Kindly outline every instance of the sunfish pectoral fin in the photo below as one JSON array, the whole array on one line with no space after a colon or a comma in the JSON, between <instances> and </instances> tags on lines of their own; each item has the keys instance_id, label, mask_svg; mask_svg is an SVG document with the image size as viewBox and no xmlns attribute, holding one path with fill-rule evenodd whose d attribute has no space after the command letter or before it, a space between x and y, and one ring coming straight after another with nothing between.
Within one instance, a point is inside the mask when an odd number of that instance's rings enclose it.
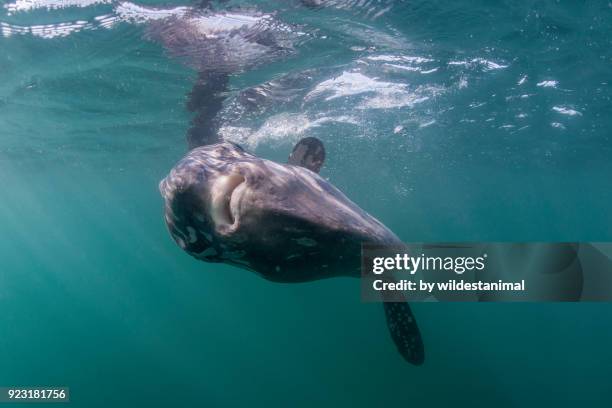
<instances>
[{"instance_id":1,"label":"sunfish pectoral fin","mask_svg":"<svg viewBox=\"0 0 612 408\"><path fill-rule=\"evenodd\" d=\"M424 346L419 329L414 316L408 303L404 302L385 302L384 308L386 319L390 334L399 352L406 361L415 365L423 365L425 356L424 351Z\"/></svg>"},{"instance_id":2,"label":"sunfish pectoral fin","mask_svg":"<svg viewBox=\"0 0 612 408\"><path fill-rule=\"evenodd\" d=\"M322 142L318 139L314 137L307 137L300 140L295 146L288 160L288 164L304 167L316 173L318 173L324 162L325 158L325 149Z\"/></svg>"},{"instance_id":3,"label":"sunfish pectoral fin","mask_svg":"<svg viewBox=\"0 0 612 408\"><path fill-rule=\"evenodd\" d=\"M420 331L417 324L416 319L403 293L399 292L390 293L385 291L381 292L387 324L391 337L399 352L406 361L415 365L423 365L425 357L424 346ZM385 280L396 283L396 279L390 276L386 276Z\"/></svg>"}]
</instances>

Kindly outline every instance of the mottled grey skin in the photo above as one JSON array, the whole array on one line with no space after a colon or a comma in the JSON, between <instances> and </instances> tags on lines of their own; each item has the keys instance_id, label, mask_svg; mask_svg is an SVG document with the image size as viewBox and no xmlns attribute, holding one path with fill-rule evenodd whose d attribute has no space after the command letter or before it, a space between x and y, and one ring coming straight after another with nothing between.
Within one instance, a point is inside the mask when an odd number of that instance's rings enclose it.
<instances>
[{"instance_id":1,"label":"mottled grey skin","mask_svg":"<svg viewBox=\"0 0 612 408\"><path fill-rule=\"evenodd\" d=\"M253 156L234 144L221 143L197 148L189 152L160 184L160 189L165 201L166 222L175 241L189 254L199 259L211 262L223 262L249 269L270 280L282 282L294 282L307 281L341 275L360 276L360 243L392 244L401 242L391 231L348 199L345 195L317 174L302 167L280 164ZM232 197L225 204L232 223L215 221L211 201L211 191L217 179L229 174L238 175L244 179L244 189L239 198Z\"/></svg>"},{"instance_id":2,"label":"mottled grey skin","mask_svg":"<svg viewBox=\"0 0 612 408\"><path fill-rule=\"evenodd\" d=\"M160 190L165 202L165 219L171 235L180 247L195 258L209 262L222 262L250 270L269 280L279 282L302 282L340 276L360 277L360 256L362 243L383 244L400 244L400 239L381 223L356 205L335 187L315 173L301 166L277 163L256 157L234 144L226 142L197 148L189 152L160 184ZM418 327L407 302L384 303L390 333L402 357L414 364L422 364L424 360L424 348Z\"/></svg>"}]
</instances>

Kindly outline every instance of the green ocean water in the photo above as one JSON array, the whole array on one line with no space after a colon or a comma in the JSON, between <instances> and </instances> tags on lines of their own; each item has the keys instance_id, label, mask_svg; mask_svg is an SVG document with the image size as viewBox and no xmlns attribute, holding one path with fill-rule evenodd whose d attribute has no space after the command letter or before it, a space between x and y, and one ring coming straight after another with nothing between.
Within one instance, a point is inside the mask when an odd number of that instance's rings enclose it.
<instances>
[{"instance_id":1,"label":"green ocean water","mask_svg":"<svg viewBox=\"0 0 612 408\"><path fill-rule=\"evenodd\" d=\"M116 12L116 3L55 8L39 3L3 2L0 19L0 226L0 386L69 386L72 407L406 406L441 407L611 406L612 400L612 306L608 304L469 304L425 303L413 305L425 341L426 363L418 368L403 362L389 337L380 304L361 304L358 280L338 279L295 285L271 283L240 269L195 261L174 245L165 228L157 184L186 150L185 136L191 117L184 104L197 74L193 68L169 56L160 44L142 39L146 25L120 21L109 28L94 26L55 37L17 28L85 21ZM337 2L334 7L311 10L295 2L246 2L303 33L290 55L231 76L225 116L228 134L239 132L247 148L264 157L284 162L294 142L307 134L321 138L329 150L323 175L407 241L612 241L611 129L612 8L608 2L385 2ZM295 98L287 102L274 101L246 114L240 107L240 91L306 71L308 78L294 89ZM37 4L17 11L10 5Z\"/></svg>"}]
</instances>

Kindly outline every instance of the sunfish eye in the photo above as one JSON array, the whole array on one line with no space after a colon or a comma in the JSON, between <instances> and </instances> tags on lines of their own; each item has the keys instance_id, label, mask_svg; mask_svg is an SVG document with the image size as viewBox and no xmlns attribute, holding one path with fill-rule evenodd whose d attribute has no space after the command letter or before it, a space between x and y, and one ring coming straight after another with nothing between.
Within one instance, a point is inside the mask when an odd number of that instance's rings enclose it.
<instances>
[{"instance_id":1,"label":"sunfish eye","mask_svg":"<svg viewBox=\"0 0 612 408\"><path fill-rule=\"evenodd\" d=\"M241 175L237 173L232 174L219 177L214 183L211 189L211 201L210 214L213 221L217 227L224 228L229 227L235 224L237 215L237 202L239 195L244 189L239 187L245 182L245 178Z\"/></svg>"}]
</instances>

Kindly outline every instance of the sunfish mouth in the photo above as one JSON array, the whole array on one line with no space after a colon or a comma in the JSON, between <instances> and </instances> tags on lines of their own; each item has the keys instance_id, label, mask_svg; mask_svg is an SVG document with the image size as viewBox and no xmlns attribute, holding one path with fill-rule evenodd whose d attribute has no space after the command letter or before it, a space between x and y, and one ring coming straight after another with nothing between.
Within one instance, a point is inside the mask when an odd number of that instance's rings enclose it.
<instances>
[{"instance_id":1,"label":"sunfish mouth","mask_svg":"<svg viewBox=\"0 0 612 408\"><path fill-rule=\"evenodd\" d=\"M211 197L210 215L217 229L221 233L227 233L231 232L237 228L239 221L240 200L246 190L246 180L241 174L233 173L218 178L214 183L211 189Z\"/></svg>"}]
</instances>

